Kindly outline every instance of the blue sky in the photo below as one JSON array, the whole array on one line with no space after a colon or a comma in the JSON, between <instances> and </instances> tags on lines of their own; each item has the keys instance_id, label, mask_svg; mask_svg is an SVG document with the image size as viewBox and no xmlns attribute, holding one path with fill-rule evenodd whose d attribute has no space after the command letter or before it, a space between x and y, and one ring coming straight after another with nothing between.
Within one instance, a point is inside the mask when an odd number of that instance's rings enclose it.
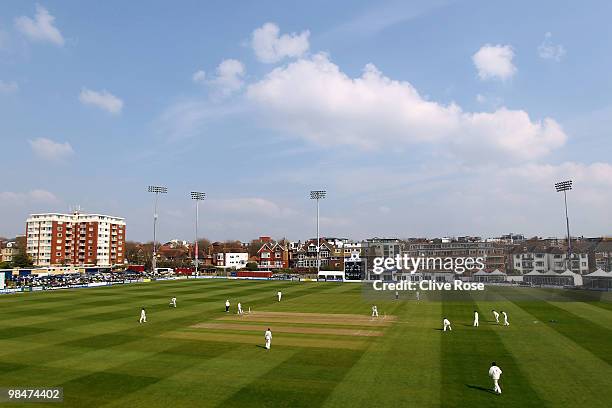
<instances>
[{"instance_id":1,"label":"blue sky","mask_svg":"<svg viewBox=\"0 0 612 408\"><path fill-rule=\"evenodd\" d=\"M314 204L308 200L308 190L326 188L330 193L321 206L323 235L348 237L477 235L494 236L512 231L541 236L564 235L562 198L554 192L553 183L571 177L576 184L569 198L573 234L607 236L611 230L612 175L610 130L612 123L612 54L610 50L612 4L608 2L501 2L477 1L303 2L150 2L4 1L0 4L0 135L3 175L0 187L0 236L22 233L27 213L65 210L79 204L83 211L124 216L128 224L128 239L147 240L151 236L152 198L146 191L147 184L167 185L170 193L160 200L160 238L192 238L194 210L188 191L206 191L209 199L201 204L201 235L214 239L249 239L261 235L298 239L314 235Z\"/></svg>"}]
</instances>

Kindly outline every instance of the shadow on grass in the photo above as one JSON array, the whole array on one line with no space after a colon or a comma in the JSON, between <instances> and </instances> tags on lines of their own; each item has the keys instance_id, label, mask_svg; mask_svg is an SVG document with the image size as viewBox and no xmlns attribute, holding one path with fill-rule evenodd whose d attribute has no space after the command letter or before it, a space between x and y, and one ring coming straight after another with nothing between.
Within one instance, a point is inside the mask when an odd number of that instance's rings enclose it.
<instances>
[{"instance_id":1,"label":"shadow on grass","mask_svg":"<svg viewBox=\"0 0 612 408\"><path fill-rule=\"evenodd\" d=\"M494 391L489 388L484 387L476 385L466 384L466 387L477 390L493 394L497 394Z\"/></svg>"},{"instance_id":2,"label":"shadow on grass","mask_svg":"<svg viewBox=\"0 0 612 408\"><path fill-rule=\"evenodd\" d=\"M267 350L265 346L261 345L257 345L255 346L259 348L266 349Z\"/></svg>"}]
</instances>

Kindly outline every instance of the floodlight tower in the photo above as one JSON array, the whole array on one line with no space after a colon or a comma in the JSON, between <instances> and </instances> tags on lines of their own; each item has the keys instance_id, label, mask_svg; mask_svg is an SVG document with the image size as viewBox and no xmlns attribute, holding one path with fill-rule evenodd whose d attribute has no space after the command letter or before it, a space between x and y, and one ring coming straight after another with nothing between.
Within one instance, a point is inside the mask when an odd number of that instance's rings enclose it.
<instances>
[{"instance_id":1,"label":"floodlight tower","mask_svg":"<svg viewBox=\"0 0 612 408\"><path fill-rule=\"evenodd\" d=\"M565 214L566 218L567 238L568 245L567 256L567 265L569 270L571 271L571 257L572 253L570 233L567 203L567 191L571 190L573 182L572 180L567 180L565 181L559 182L555 184L556 192L564 192Z\"/></svg>"},{"instance_id":2,"label":"floodlight tower","mask_svg":"<svg viewBox=\"0 0 612 408\"><path fill-rule=\"evenodd\" d=\"M156 266L156 225L158 216L157 212L157 208L158 198L159 194L167 194L167 187L163 186L154 186L150 185L147 192L155 194L154 204L153 237L153 249L152 268L152 272L155 272Z\"/></svg>"},{"instance_id":3,"label":"floodlight tower","mask_svg":"<svg viewBox=\"0 0 612 408\"><path fill-rule=\"evenodd\" d=\"M319 200L326 198L326 190L314 190L310 192L310 199L316 200L317 206L317 263L317 275L320 270L320 245L319 222Z\"/></svg>"},{"instance_id":4,"label":"floodlight tower","mask_svg":"<svg viewBox=\"0 0 612 408\"><path fill-rule=\"evenodd\" d=\"M206 193L193 191L190 193L191 199L195 200L196 206L196 212L195 235L195 255L194 260L196 277L198 274L198 235L199 213L199 202L204 200L206 197Z\"/></svg>"}]
</instances>

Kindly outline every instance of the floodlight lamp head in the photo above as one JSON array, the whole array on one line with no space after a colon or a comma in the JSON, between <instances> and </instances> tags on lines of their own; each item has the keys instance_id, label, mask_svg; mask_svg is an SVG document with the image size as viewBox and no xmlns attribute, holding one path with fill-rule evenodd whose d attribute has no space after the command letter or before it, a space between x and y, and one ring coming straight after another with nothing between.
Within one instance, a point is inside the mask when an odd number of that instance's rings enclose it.
<instances>
[{"instance_id":1,"label":"floodlight lamp head","mask_svg":"<svg viewBox=\"0 0 612 408\"><path fill-rule=\"evenodd\" d=\"M154 186L150 185L152 186L148 186L148 192L153 193L167 193L167 187L163 186Z\"/></svg>"},{"instance_id":2,"label":"floodlight lamp head","mask_svg":"<svg viewBox=\"0 0 612 408\"><path fill-rule=\"evenodd\" d=\"M310 199L315 199L317 200L322 199L326 197L326 191L324 190L314 190L310 192Z\"/></svg>"},{"instance_id":3,"label":"floodlight lamp head","mask_svg":"<svg viewBox=\"0 0 612 408\"><path fill-rule=\"evenodd\" d=\"M206 197L206 193L202 192L199 192L193 191L190 193L191 199L196 200L204 200Z\"/></svg>"},{"instance_id":4,"label":"floodlight lamp head","mask_svg":"<svg viewBox=\"0 0 612 408\"><path fill-rule=\"evenodd\" d=\"M568 191L572 189L573 180L567 180L555 184L555 187L557 192Z\"/></svg>"}]
</instances>

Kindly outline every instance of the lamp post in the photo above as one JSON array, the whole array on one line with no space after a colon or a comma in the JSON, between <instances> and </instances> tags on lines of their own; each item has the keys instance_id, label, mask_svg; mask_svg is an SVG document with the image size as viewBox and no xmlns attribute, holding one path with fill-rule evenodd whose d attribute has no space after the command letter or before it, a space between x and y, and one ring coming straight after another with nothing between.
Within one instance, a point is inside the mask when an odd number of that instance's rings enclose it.
<instances>
[{"instance_id":1,"label":"lamp post","mask_svg":"<svg viewBox=\"0 0 612 408\"><path fill-rule=\"evenodd\" d=\"M155 193L154 205L153 238L153 247L152 270L154 274L156 267L156 225L158 216L157 212L157 208L158 198L159 194L163 194L167 193L167 187L163 186L153 186L149 185L148 188L148 193Z\"/></svg>"},{"instance_id":2,"label":"lamp post","mask_svg":"<svg viewBox=\"0 0 612 408\"><path fill-rule=\"evenodd\" d=\"M199 273L198 266L198 235L199 213L199 202L206 198L206 193L193 191L190 193L191 199L195 200L196 204L196 212L195 235L195 255L194 260L196 277Z\"/></svg>"},{"instance_id":3,"label":"lamp post","mask_svg":"<svg viewBox=\"0 0 612 408\"><path fill-rule=\"evenodd\" d=\"M555 184L556 192L563 192L564 194L565 214L566 218L567 238L568 247L567 254L567 264L570 271L572 270L571 265L571 254L572 256L571 241L570 234L568 212L567 205L567 191L571 190L573 182L572 180L567 180Z\"/></svg>"},{"instance_id":4,"label":"lamp post","mask_svg":"<svg viewBox=\"0 0 612 408\"><path fill-rule=\"evenodd\" d=\"M310 199L316 200L317 208L317 265L317 275L320 270L320 245L319 222L319 200L326 198L326 190L314 190L310 192Z\"/></svg>"}]
</instances>

